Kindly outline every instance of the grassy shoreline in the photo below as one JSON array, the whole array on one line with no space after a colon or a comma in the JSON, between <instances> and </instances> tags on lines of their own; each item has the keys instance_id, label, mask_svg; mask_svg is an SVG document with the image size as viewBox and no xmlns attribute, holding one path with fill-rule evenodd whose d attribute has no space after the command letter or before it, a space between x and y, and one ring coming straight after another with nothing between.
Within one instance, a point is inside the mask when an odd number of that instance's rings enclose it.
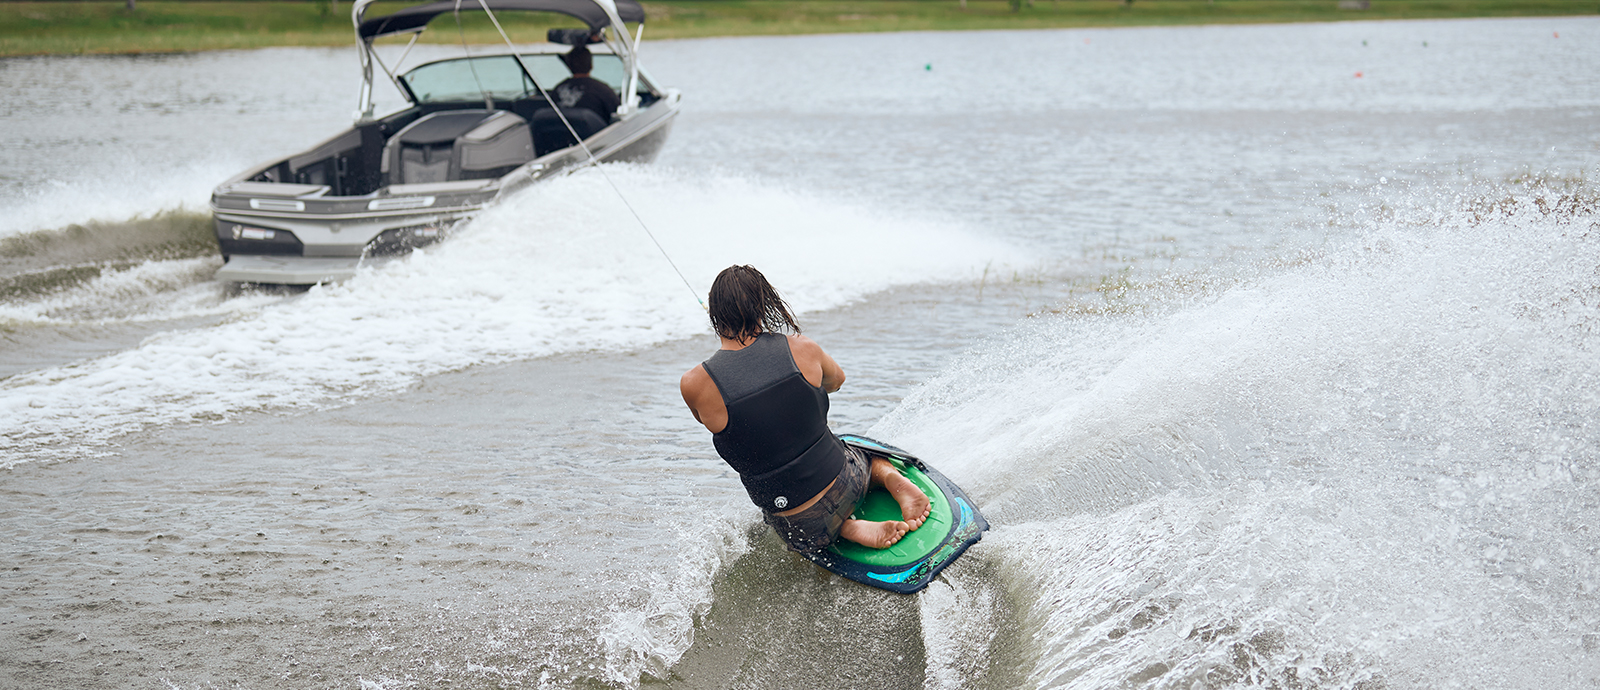
<instances>
[{"instance_id":1,"label":"grassy shoreline","mask_svg":"<svg viewBox=\"0 0 1600 690\"><path fill-rule=\"evenodd\" d=\"M655 39L722 36L941 30L973 30L1494 17L1592 15L1600 12L1600 0L1371 0L1368 10L1341 9L1338 0L1135 0L1127 5L1117 0L1035 0L1016 11L1004 0L942 0L646 0L647 37ZM0 56L157 53L284 46L352 46L349 1L264 2L140 0L132 12L121 1L56 1L0 2ZM508 29L524 37L547 26L575 24L543 14L520 19L507 12ZM476 13L465 24L466 39L474 43L498 43L494 29ZM425 42L459 42L455 30L425 33ZM368 14L385 13L413 2L382 3Z\"/></svg>"}]
</instances>

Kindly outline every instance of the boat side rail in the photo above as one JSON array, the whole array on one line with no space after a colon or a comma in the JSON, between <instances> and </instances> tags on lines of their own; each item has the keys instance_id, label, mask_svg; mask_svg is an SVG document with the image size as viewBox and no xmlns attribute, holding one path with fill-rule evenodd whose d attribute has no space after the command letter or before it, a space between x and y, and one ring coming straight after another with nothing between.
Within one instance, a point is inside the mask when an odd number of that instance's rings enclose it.
<instances>
[{"instance_id":1,"label":"boat side rail","mask_svg":"<svg viewBox=\"0 0 1600 690\"><path fill-rule=\"evenodd\" d=\"M479 179L429 184L399 185L387 189L388 193L374 193L356 197L290 196L266 188L279 186L308 187L301 185L279 185L267 183L244 183L245 187L236 184L233 189L221 188L213 196L209 205L213 213L255 217L306 220L336 220L422 213L451 213L473 211L492 201L499 191L496 179Z\"/></svg>"},{"instance_id":2,"label":"boat side rail","mask_svg":"<svg viewBox=\"0 0 1600 690\"><path fill-rule=\"evenodd\" d=\"M495 197L491 194L489 198L472 203L458 203L454 205L439 205L437 199L432 205L396 210L371 210L368 206L371 201L347 212L291 212L213 207L213 215L219 218L249 218L303 221L337 221L350 222L374 219L424 215L457 215L479 211Z\"/></svg>"}]
</instances>

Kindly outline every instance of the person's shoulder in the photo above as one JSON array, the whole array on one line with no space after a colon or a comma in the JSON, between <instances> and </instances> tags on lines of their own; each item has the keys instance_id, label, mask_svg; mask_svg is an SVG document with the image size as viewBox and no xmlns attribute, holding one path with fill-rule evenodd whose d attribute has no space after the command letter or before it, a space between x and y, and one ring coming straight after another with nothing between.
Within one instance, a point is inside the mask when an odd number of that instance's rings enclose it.
<instances>
[{"instance_id":1,"label":"person's shoulder","mask_svg":"<svg viewBox=\"0 0 1600 690\"><path fill-rule=\"evenodd\" d=\"M821 346L808 337L801 334L787 334L791 351L797 354L815 354L823 352Z\"/></svg>"},{"instance_id":2,"label":"person's shoulder","mask_svg":"<svg viewBox=\"0 0 1600 690\"><path fill-rule=\"evenodd\" d=\"M687 390L704 385L710 381L709 375L701 364L697 364L684 373L680 379L680 388Z\"/></svg>"},{"instance_id":3,"label":"person's shoulder","mask_svg":"<svg viewBox=\"0 0 1600 690\"><path fill-rule=\"evenodd\" d=\"M684 373L681 379L685 381L704 379L709 379L709 375L702 364L696 364Z\"/></svg>"}]
</instances>

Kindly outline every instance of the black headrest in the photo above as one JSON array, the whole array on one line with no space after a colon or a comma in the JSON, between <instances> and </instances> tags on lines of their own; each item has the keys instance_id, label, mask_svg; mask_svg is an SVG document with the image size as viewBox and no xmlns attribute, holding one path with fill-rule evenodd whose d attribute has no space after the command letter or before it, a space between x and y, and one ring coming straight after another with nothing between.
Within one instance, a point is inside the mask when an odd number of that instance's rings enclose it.
<instances>
[{"instance_id":1,"label":"black headrest","mask_svg":"<svg viewBox=\"0 0 1600 690\"><path fill-rule=\"evenodd\" d=\"M593 30L581 29L549 29L547 33L547 42L574 46L595 44L603 42L602 30Z\"/></svg>"}]
</instances>

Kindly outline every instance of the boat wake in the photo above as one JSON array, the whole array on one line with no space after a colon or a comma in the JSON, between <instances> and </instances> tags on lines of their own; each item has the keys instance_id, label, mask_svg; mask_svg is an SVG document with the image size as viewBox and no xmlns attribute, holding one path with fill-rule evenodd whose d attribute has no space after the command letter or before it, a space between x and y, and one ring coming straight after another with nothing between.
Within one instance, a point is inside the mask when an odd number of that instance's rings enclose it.
<instances>
[{"instance_id":1,"label":"boat wake","mask_svg":"<svg viewBox=\"0 0 1600 690\"><path fill-rule=\"evenodd\" d=\"M209 215L168 210L151 216L118 222L95 221L54 229L0 237L0 303L16 304L70 291L96 279L149 262L213 256L216 252Z\"/></svg>"},{"instance_id":2,"label":"boat wake","mask_svg":"<svg viewBox=\"0 0 1600 690\"><path fill-rule=\"evenodd\" d=\"M116 436L164 423L224 420L244 411L314 409L405 387L428 375L482 364L581 350L627 350L706 332L704 312L603 178L592 170L536 186L480 216L446 244L402 258L364 266L353 280L317 287L288 300L269 295L253 298L225 324L157 333L131 349L88 361L18 374L0 383L4 463L101 453ZM1010 260L1019 254L1005 246L938 223L880 217L868 211L734 178L688 178L657 169L614 165L608 172L701 293L717 271L733 262L759 264L801 311L827 309L896 284L971 279L991 259ZM202 272L205 258L148 263L139 266L190 275ZM108 299L121 299L109 288L89 287Z\"/></svg>"},{"instance_id":3,"label":"boat wake","mask_svg":"<svg viewBox=\"0 0 1600 690\"><path fill-rule=\"evenodd\" d=\"M0 378L114 352L137 345L143 338L163 330L214 323L280 298L282 291L240 290L215 282L211 277L220 263L211 234L211 218L197 213L169 211L118 222L97 221L0 238L0 369Z\"/></svg>"}]
</instances>

